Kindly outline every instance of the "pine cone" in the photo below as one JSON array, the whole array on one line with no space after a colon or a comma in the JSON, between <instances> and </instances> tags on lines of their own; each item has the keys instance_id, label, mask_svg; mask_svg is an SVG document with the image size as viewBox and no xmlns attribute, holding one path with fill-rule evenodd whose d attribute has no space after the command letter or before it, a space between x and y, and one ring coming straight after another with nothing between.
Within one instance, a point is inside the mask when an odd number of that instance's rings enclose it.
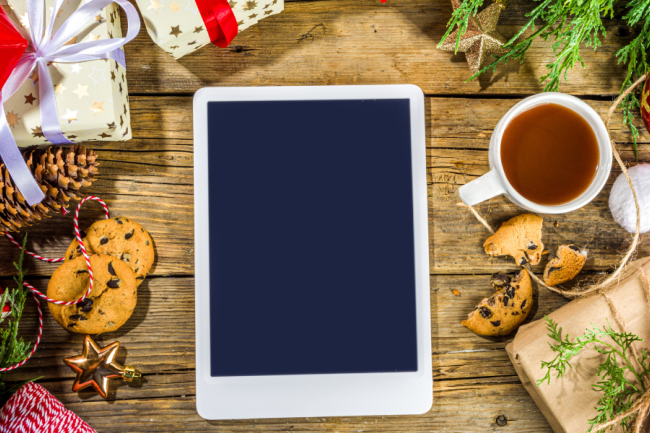
<instances>
[{"instance_id":1,"label":"pine cone","mask_svg":"<svg viewBox=\"0 0 650 433\"><path fill-rule=\"evenodd\" d=\"M77 194L82 187L90 186L94 179L94 175L98 173L96 160L97 156L92 150L87 150L85 146L76 145L66 148L55 146L44 148L29 148L22 153L30 171L41 188L45 195L45 199L40 203L30 207L22 195L13 184L12 180L4 164L0 161L0 233L5 230L10 231L16 231L23 227L30 226L42 219L49 217L49 212L60 212L63 207L68 208L71 199L80 200Z\"/></svg>"}]
</instances>

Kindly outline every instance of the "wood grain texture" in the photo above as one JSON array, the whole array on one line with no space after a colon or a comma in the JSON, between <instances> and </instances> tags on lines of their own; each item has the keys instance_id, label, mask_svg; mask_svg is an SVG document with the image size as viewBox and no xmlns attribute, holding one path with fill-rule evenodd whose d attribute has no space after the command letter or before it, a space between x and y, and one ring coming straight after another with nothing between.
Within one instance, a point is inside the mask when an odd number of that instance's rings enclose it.
<instances>
[{"instance_id":1,"label":"wood grain texture","mask_svg":"<svg viewBox=\"0 0 650 433\"><path fill-rule=\"evenodd\" d=\"M451 11L449 0L390 0L384 5L376 0L287 1L286 10L239 34L229 49L207 47L177 62L154 45L144 30L126 49L134 140L124 143L91 143L102 161L97 182L86 191L105 198L113 214L130 216L150 230L158 253L150 276L139 288L139 303L131 319L119 331L98 337L100 343L122 342L118 360L134 365L145 374L140 384L119 383L107 402L91 391L71 392L72 372L60 359L80 352L82 337L62 329L46 311L44 341L32 360L8 377L14 381L42 375L41 383L100 432L280 432L551 432L550 428L522 386L503 348L514 336L482 339L459 324L480 300L491 294L490 272L516 269L512 260L489 258L481 247L488 233L467 211L456 207L458 187L488 172L487 150L491 133L499 118L522 97L542 90L538 80L552 56L549 43L537 41L523 65L513 63L472 83L464 82L470 75L464 56L435 50ZM209 422L197 416L195 398L192 133L192 93L204 86L382 84L405 83L418 84L426 94L427 173L428 177L434 405L425 415L401 417L312 418ZM589 247L590 255L581 280L612 268L630 237L612 221L607 205L608 190L619 172L616 166L606 188L592 204L567 216L545 216L544 241L552 254L559 243L570 242ZM587 97L589 103L602 115L610 105L609 97L618 93L624 70L614 60L614 52L631 39L618 18L606 22L608 35L597 52L583 50L587 69L574 68L562 90ZM30 248L49 257L61 256L72 239L72 218L57 216L29 229ZM476 207L494 227L522 211L501 197ZM512 2L501 16L499 31L509 37L525 22L524 14L533 6L530 2ZM7 287L18 250L0 238L0 284ZM536 296L533 321L565 304L566 300L542 290ZM44 288L56 265L28 260L29 280L38 288ZM612 134L627 161L633 160L629 135L616 116ZM36 331L35 307L30 300L21 333L31 339ZM82 227L101 217L100 208L92 203L82 211ZM640 160L650 160L650 135L642 128ZM648 255L650 244L644 240L639 255ZM506 426L496 425L497 416L505 416Z\"/></svg>"},{"instance_id":2,"label":"wood grain texture","mask_svg":"<svg viewBox=\"0 0 650 433\"><path fill-rule=\"evenodd\" d=\"M95 392L87 390L77 393L71 391L73 373L60 359L79 352L82 346L83 336L65 331L46 312L44 341L34 357L22 368L8 376L9 381L44 376L40 383L101 432L148 431L172 431L182 423L188 431L246 431L252 424L245 421L216 422L206 423L195 412L194 291L194 279L189 277L148 278L139 288L139 301L134 314L120 330L97 338L102 345L117 340L122 344L118 357L119 362L135 366L143 373L144 379L137 384L116 383L116 389L105 403ZM290 423L294 425L294 431L329 431L355 431L367 424L368 431L481 431L494 427L495 416L505 414L511 431L526 432L544 431L546 424L542 416L534 410L534 404L520 384L503 348L513 337L487 338L478 337L459 324L479 301L492 292L489 275L440 275L431 277L431 298L434 395L434 405L426 415L413 417L332 418L325 420L258 420L253 423L264 431L282 431ZM543 291L537 298L530 320L535 320L564 304L565 299ZM23 322L23 332L27 338L36 331L35 308L29 304ZM48 280L42 279L33 284L38 288L44 288Z\"/></svg>"},{"instance_id":3,"label":"wood grain texture","mask_svg":"<svg viewBox=\"0 0 650 433\"><path fill-rule=\"evenodd\" d=\"M191 93L204 86L322 85L341 84L417 84L427 94L530 94L543 90L538 78L546 73L546 64L553 59L551 41L536 41L524 64L513 62L473 82L465 83L470 75L464 54L440 51L435 48L445 31L452 9L449 0L391 0L384 5L378 0L323 0L319 1L286 3L283 13L268 18L239 34L228 49L206 47L177 61L153 45L145 30L126 48L129 89L131 93ZM619 19L606 21L607 37L600 38L603 45L597 51L582 49L586 70L577 65L569 74L569 82L561 85L564 92L576 94L617 94L625 72L624 67L616 63L615 52L630 41L632 36ZM505 37L512 37L525 22L524 14L532 10L533 2L511 3L501 16L498 29Z\"/></svg>"}]
</instances>

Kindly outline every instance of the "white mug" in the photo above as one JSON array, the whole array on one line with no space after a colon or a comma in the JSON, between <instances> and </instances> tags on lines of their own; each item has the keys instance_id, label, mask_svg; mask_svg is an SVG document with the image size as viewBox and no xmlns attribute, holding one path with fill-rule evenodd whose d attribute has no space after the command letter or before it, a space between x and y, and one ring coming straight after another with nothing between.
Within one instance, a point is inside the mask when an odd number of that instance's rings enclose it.
<instances>
[{"instance_id":1,"label":"white mug","mask_svg":"<svg viewBox=\"0 0 650 433\"><path fill-rule=\"evenodd\" d=\"M502 194L519 206L533 212L547 214L557 214L569 212L580 208L594 199L604 186L610 174L612 163L612 153L609 137L604 123L598 114L587 104L578 98L566 94L549 92L535 95L522 100L510 109L498 123L492 134L489 147L489 158L490 172L463 186L459 190L460 197L464 204L471 206ZM595 176L590 186L578 197L570 202L559 205L551 206L537 204L523 197L509 183L503 169L501 158L501 141L506 128L515 116L538 105L552 103L569 108L585 119L591 127L597 139L600 157Z\"/></svg>"}]
</instances>

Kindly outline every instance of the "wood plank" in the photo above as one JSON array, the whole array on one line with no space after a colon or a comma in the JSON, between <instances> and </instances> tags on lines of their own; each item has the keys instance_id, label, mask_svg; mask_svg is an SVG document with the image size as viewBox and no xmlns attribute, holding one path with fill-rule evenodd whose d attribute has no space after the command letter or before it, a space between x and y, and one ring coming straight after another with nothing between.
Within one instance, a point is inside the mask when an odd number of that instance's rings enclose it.
<instances>
[{"instance_id":1,"label":"wood plank","mask_svg":"<svg viewBox=\"0 0 650 433\"><path fill-rule=\"evenodd\" d=\"M158 258L153 270L153 275L191 275L193 271L192 124L191 98L184 96L172 97L140 96L131 98L136 138L129 142L93 143L92 147L99 151L102 164L97 182L85 192L105 198L114 214L130 216L142 223L152 234L157 247ZM488 172L487 151L490 135L499 118L519 100L485 99L427 98L428 169L431 249L431 272L456 274L497 272L502 269L516 269L508 260L486 257L481 246L488 234L468 212L456 207L458 187ZM552 254L561 242L571 242L588 247L591 252L585 271L607 271L618 262L618 257L630 238L612 219L607 206L609 188L620 171L615 164L609 183L593 203L573 213L546 218L544 240ZM46 257L60 257L72 240L71 217L57 216L30 229L33 249ZM493 226L523 211L503 198L496 198L477 207ZM613 136L620 144L625 161L633 160L629 134L621 124L619 115L614 120ZM640 160L650 161L650 136L643 127L640 143ZM82 213L82 227L102 216L97 206L90 204ZM31 275L50 275L56 265L30 262ZM0 240L0 255L17 258L17 250L7 242ZM588 101L602 115L610 105L608 101ZM8 259L0 264L0 275L14 274ZM650 243L644 240L638 253L642 255L650 253Z\"/></svg>"},{"instance_id":2,"label":"wood plank","mask_svg":"<svg viewBox=\"0 0 650 433\"><path fill-rule=\"evenodd\" d=\"M125 47L129 73L128 80L130 93L192 93L205 86L320 85L345 84L417 84L427 94L531 94L543 90L537 78L548 73L545 64L553 59L551 41L536 41L524 64L513 62L473 82L464 82L471 76L464 55L440 51L435 48L445 31L452 9L449 0L409 0L391 1L384 5L376 0L324 0L287 3L283 13L265 19L238 35L228 49L206 47L177 61L154 45L144 28L136 39ZM568 74L570 82L561 84L562 91L574 94L617 94L624 77L624 67L617 64L614 53L632 40L632 35L621 26L621 20L606 20L607 37L600 38L603 45L595 52L587 47L581 50L587 69L577 66ZM514 35L525 22L524 14L533 9L533 3L511 3L501 16L498 29L506 38Z\"/></svg>"},{"instance_id":3,"label":"wood plank","mask_svg":"<svg viewBox=\"0 0 650 433\"><path fill-rule=\"evenodd\" d=\"M174 431L193 432L249 432L253 431L284 432L382 432L454 432L505 431L527 433L551 432L550 428L522 386L518 384L484 383L473 381L438 382L434 383L434 404L431 410L424 415L371 417L331 417L233 421L205 421L196 414L194 396L176 397L164 399L129 400L107 403L93 402L67 403L66 407L74 411L101 433L116 432L170 432ZM497 426L496 418L502 414L507 420L506 426Z\"/></svg>"},{"instance_id":4,"label":"wood plank","mask_svg":"<svg viewBox=\"0 0 650 433\"><path fill-rule=\"evenodd\" d=\"M190 277L147 278L139 288L137 307L129 321L118 331L98 336L97 341L105 344L118 340L122 345L119 361L134 365L147 377L160 374L193 372L195 366L194 327L194 279ZM441 275L431 277L431 296L433 375L435 379L455 380L482 377L515 376L514 371L503 349L513 337L485 338L477 336L462 326L461 322L480 300L491 294L490 275ZM18 370L8 375L9 380L21 380L43 375L45 383L73 377L72 371L61 362L62 357L77 353L82 347L83 335L70 333L59 326L45 309L43 342L31 360ZM566 299L542 290L538 296L530 320L537 319L566 303ZM36 311L33 303L29 302L21 324L22 333L28 340L33 340L37 328ZM140 397L139 390L130 388L114 396L119 399ZM45 289L47 278L32 282L37 289ZM190 393L187 389L183 389L178 395ZM2 286L7 286L8 281L1 281ZM459 291L459 295L452 294L454 289ZM142 392L151 392L144 386ZM157 395L164 395L161 390Z\"/></svg>"},{"instance_id":5,"label":"wood plank","mask_svg":"<svg viewBox=\"0 0 650 433\"><path fill-rule=\"evenodd\" d=\"M503 348L512 338L479 338L459 324L477 302L490 293L489 275L465 276L432 276L432 322L434 401L432 409L424 415L401 417L358 417L285 419L208 422L198 416L195 409L193 278L152 278L145 280L139 291L139 302L133 316L120 331L100 336L97 340L105 345L117 339L122 344L117 361L135 366L145 374L142 382L129 384L117 381L108 403L91 391L71 392L72 372L60 359L75 354L81 349L82 335L72 334L58 326L46 311L44 339L33 359L20 369L7 377L11 381L45 375L40 383L100 432L222 431L255 431L420 432L442 431L465 432L494 431L496 416L504 415L509 423L500 429L516 432L550 432L546 422L518 380ZM541 292L534 310L537 319L550 309L556 309L567 301L547 292ZM31 303L23 321L23 332L32 335L36 326L34 309ZM453 294L453 288L460 289L460 297ZM41 288L47 281L41 280L36 285Z\"/></svg>"},{"instance_id":6,"label":"wood plank","mask_svg":"<svg viewBox=\"0 0 650 433\"><path fill-rule=\"evenodd\" d=\"M467 210L456 206L459 201L457 194L458 188L489 171L487 151L492 130L498 121L518 100L482 99L484 100L431 98L428 102L431 115L428 125L428 167L431 251L431 273L476 273L497 272L503 269L516 270L514 261L501 258L493 258L486 255L482 246L489 233ZM608 183L593 202L579 210L563 215L547 215L544 222L543 242L550 252L535 269L541 273L548 259L553 257L558 246L567 243L573 243L590 251L585 271L609 271L618 264L620 255L628 247L631 236L613 221L608 205L609 192L614 181L620 174L620 169L615 162ZM503 197L498 197L476 206L476 210L482 214L493 228L498 228L502 222L524 211ZM624 161L634 161L630 134L622 123L622 116L618 113L612 121L612 137L618 144ZM637 118L642 135L639 141L639 161L650 161L650 136ZM587 101L603 118L610 105L609 101ZM643 240L638 251L639 258L650 254L650 241Z\"/></svg>"}]
</instances>

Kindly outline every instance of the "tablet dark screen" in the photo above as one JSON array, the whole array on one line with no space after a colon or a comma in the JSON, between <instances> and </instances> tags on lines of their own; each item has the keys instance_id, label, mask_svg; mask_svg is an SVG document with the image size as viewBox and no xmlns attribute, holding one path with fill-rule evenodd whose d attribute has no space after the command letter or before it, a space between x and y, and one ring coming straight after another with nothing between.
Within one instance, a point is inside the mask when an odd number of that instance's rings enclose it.
<instances>
[{"instance_id":1,"label":"tablet dark screen","mask_svg":"<svg viewBox=\"0 0 650 433\"><path fill-rule=\"evenodd\" d=\"M210 102L208 106L210 246L210 308L211 376L233 376L391 372L417 371L416 317L413 207L409 100L278 101L262 102ZM198 226L196 236L202 236Z\"/></svg>"}]
</instances>

